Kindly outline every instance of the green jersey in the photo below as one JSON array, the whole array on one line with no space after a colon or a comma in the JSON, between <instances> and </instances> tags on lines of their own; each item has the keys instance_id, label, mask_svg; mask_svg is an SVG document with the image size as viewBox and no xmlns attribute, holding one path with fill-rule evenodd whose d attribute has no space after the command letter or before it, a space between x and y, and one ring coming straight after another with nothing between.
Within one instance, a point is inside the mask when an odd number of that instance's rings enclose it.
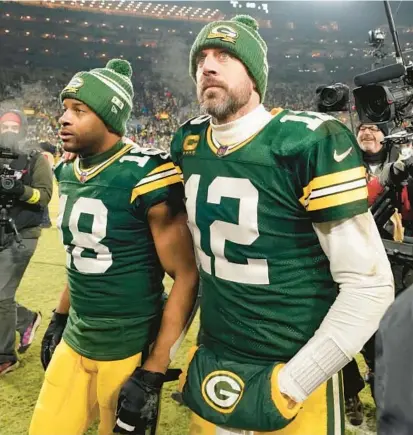
<instances>
[{"instance_id":1,"label":"green jersey","mask_svg":"<svg viewBox=\"0 0 413 435\"><path fill-rule=\"evenodd\" d=\"M213 138L209 118L205 116L188 121L178 131L172 143L172 158L183 173L188 217L201 268L200 273L203 293L201 305L201 324L204 345L219 355L233 361L263 364L273 361L287 361L312 337L336 298L338 288L331 275L328 260L313 228L313 223L347 218L368 211L366 179L360 151L354 136L344 125L327 115L309 112L297 112L285 110L275 114L272 119L263 129L247 140L231 147L220 146Z\"/></svg>"},{"instance_id":2,"label":"green jersey","mask_svg":"<svg viewBox=\"0 0 413 435\"><path fill-rule=\"evenodd\" d=\"M111 360L122 359L140 352L153 340L158 328L161 314L164 272L157 255L147 218L147 211L154 205L174 198L179 201L183 199L183 188L181 179L167 153L152 149L144 149L135 145L119 142L109 151L101 155L68 163L60 163L54 171L59 184L60 209L58 223L67 254L67 267L71 306L69 318L64 334L65 341L80 354L96 360Z\"/></svg>"}]
</instances>

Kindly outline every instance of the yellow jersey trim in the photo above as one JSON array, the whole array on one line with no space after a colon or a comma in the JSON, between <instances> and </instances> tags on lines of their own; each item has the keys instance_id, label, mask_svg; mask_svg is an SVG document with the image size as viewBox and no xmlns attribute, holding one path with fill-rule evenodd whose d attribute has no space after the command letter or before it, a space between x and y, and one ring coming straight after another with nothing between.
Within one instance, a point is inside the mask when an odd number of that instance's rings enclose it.
<instances>
[{"instance_id":1,"label":"yellow jersey trim","mask_svg":"<svg viewBox=\"0 0 413 435\"><path fill-rule=\"evenodd\" d=\"M238 150L246 145L252 141L262 130L262 129L244 141L237 145L231 148L228 147L224 155L228 155ZM214 143L212 137L212 129L211 125L209 126L208 126L206 135L207 137L207 142L211 150L215 155L219 155L219 151L221 147L217 147Z\"/></svg>"},{"instance_id":2,"label":"yellow jersey trim","mask_svg":"<svg viewBox=\"0 0 413 435\"><path fill-rule=\"evenodd\" d=\"M156 174L163 171L176 168L174 164L171 162L164 164L159 166L150 172L147 176L151 175Z\"/></svg>"},{"instance_id":3,"label":"yellow jersey trim","mask_svg":"<svg viewBox=\"0 0 413 435\"><path fill-rule=\"evenodd\" d=\"M306 211L315 211L337 206L346 204L360 200L366 199L368 195L367 187L362 187L360 188L335 194L321 198L310 200Z\"/></svg>"},{"instance_id":4,"label":"yellow jersey trim","mask_svg":"<svg viewBox=\"0 0 413 435\"><path fill-rule=\"evenodd\" d=\"M141 196L145 194L161 188L166 187L170 185L178 183L183 183L179 174L175 174L162 178L158 180L147 183L141 186L136 187L132 190L131 199L131 203L139 196Z\"/></svg>"},{"instance_id":5,"label":"yellow jersey trim","mask_svg":"<svg viewBox=\"0 0 413 435\"><path fill-rule=\"evenodd\" d=\"M362 166L354 168L321 176L313 178L308 185L303 188L303 195L299 200L302 205L306 207L311 200L312 202L311 195L313 191L331 187L337 186L337 190L345 190L345 185L343 189L340 189L340 184L348 183L348 188L349 190L353 189L351 182L364 179L366 181L366 169ZM331 192L331 194L335 194L337 192Z\"/></svg>"},{"instance_id":6,"label":"yellow jersey trim","mask_svg":"<svg viewBox=\"0 0 413 435\"><path fill-rule=\"evenodd\" d=\"M132 145L128 144L119 151L107 160L101 163L90 168L84 170L80 169L80 161L78 157L76 159L73 165L74 174L79 181L83 183L90 180L101 172L129 151L134 146Z\"/></svg>"}]
</instances>

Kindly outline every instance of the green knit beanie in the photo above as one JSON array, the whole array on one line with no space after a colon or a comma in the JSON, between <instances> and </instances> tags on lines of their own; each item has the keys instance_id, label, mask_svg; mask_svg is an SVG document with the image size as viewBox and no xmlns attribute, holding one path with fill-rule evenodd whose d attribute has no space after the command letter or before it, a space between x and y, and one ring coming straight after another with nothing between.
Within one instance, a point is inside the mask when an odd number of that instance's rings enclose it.
<instances>
[{"instance_id":1,"label":"green knit beanie","mask_svg":"<svg viewBox=\"0 0 413 435\"><path fill-rule=\"evenodd\" d=\"M207 24L199 33L191 49L190 56L190 74L196 81L196 72L197 68L196 59L197 54L202 50L209 48L220 48L224 49L239 59L245 66L254 80L262 103L265 97L268 76L267 45L258 33L259 26L255 19L246 15L238 15L230 20L224 21L217 21Z\"/></svg>"},{"instance_id":2,"label":"green knit beanie","mask_svg":"<svg viewBox=\"0 0 413 435\"><path fill-rule=\"evenodd\" d=\"M85 72L83 71L76 74L62 92L60 96L62 103L65 98L72 98L80 101L84 103L88 106L101 118L103 122L115 132L122 136L126 133L126 124L130 116L132 108L133 93L133 86L131 82L132 68L128 61L120 59L112 59L107 64L105 68L100 68Z\"/></svg>"}]
</instances>

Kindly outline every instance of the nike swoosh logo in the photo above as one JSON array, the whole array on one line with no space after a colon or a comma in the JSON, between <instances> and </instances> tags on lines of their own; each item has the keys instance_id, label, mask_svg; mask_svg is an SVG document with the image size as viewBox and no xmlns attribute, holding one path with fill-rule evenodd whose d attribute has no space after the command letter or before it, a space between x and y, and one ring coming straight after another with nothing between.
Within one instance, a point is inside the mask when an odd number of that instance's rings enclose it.
<instances>
[{"instance_id":1,"label":"nike swoosh logo","mask_svg":"<svg viewBox=\"0 0 413 435\"><path fill-rule=\"evenodd\" d=\"M338 154L336 150L334 152L334 159L336 162L340 162L344 160L351 152L352 151L352 147L351 147L343 153L342 154Z\"/></svg>"}]
</instances>

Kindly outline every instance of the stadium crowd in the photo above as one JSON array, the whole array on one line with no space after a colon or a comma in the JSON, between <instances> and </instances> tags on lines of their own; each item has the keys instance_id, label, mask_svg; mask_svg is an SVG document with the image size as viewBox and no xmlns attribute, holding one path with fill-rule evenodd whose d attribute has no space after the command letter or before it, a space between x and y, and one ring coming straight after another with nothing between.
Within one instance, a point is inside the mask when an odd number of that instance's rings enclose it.
<instances>
[{"instance_id":1,"label":"stadium crowd","mask_svg":"<svg viewBox=\"0 0 413 435\"><path fill-rule=\"evenodd\" d=\"M93 111L98 119L102 118L107 115L102 112L94 97L99 98L104 94L101 94L95 89L92 80L90 85L94 92L90 92L85 95L87 102L81 99L77 93L76 82L76 76L72 78L73 72L77 70L78 65L75 62L69 67L62 69L57 65L55 69L32 67L29 62L24 72L18 67L4 68L0 70L0 112L5 112L10 111L2 121L16 123L16 112L26 115L28 123L27 134L27 140L39 147L44 151L51 153L56 157L62 154L63 150L62 145L65 137L68 142L77 135L67 131L60 131L59 137L59 128L64 130L67 126L71 127L72 120L67 113L75 110L80 104L72 101L77 100L83 102L86 106L93 107ZM152 70L150 64L146 64L141 68L134 68L134 74L130 80L127 74L113 87L115 88L119 86L122 92L116 95L127 95L126 101L130 108L130 117L125 117L119 125L111 119L109 123L105 118L105 138L113 139L112 135L117 134L119 141L123 135L143 147L153 147L163 150L170 150L172 139L176 131L180 131L180 127L184 121L191 117L198 116L200 110L194 87L192 83L186 83L189 79L185 79L186 85L181 85L177 72L163 71L161 67ZM413 228L411 214L411 207L409 198L410 192L407 179L408 180L413 170L413 158L403 163L401 167L395 165L395 160L391 159L387 148L381 145L384 138L388 133L387 126L384 130L381 126L366 124L368 125L358 125L356 134L359 147L362 151L363 163L368 170L368 177L362 175L361 179L349 178L347 183L340 187L349 191L349 195L355 194L349 186L350 183L359 183L366 184L368 188L363 190L363 195L367 196L368 190L370 200L372 196L372 185L375 189L376 196L382 193L385 188L395 183L394 174L398 175L397 182L404 183L403 186L404 197L402 199L406 202L401 202L401 211L400 224L402 224L408 229ZM269 77L267 87L267 77L262 80L257 72L257 77L251 77L246 74L246 80L250 80L256 84L252 91L258 95L253 95L253 98L258 97L257 103L262 100L261 93L266 94L265 105L267 109L283 107L283 109L300 111L307 110L315 110L315 91L323 76L318 76L318 84L314 80L302 81L297 81L296 76L291 76L291 81L285 81ZM340 360L339 368L332 373L335 377L337 370L342 367L348 368L344 372L344 391L345 403L340 405L341 407L345 406L347 416L350 422L354 425L361 425L364 418L363 405L360 399L359 394L365 385L364 380L358 370L357 363L353 361L352 366L348 364L348 355L343 351L340 357L345 356L345 361ZM353 144L356 144L356 139L345 130L342 125L337 124L336 129L343 129L341 133L347 137L347 142L343 140L344 136L340 136L343 143L348 145L338 154L334 144L334 153L329 154L328 164L331 165L333 154L336 164L350 156L346 161L348 167L345 173L355 173L355 170L364 170L363 166L355 166L361 164L361 159L355 159L356 152L351 153ZM162 165L157 166L135 186L134 191L140 191L142 196L149 191L142 193L144 189L148 188L147 183L155 191L159 187L153 187L151 183L155 183L157 179L165 178L170 175L163 173L166 169L177 172L178 167L170 162L165 163L160 161ZM375 374L374 345L374 337L370 342L365 345L363 349L363 353L368 367L367 380L371 388L371 392L374 393L374 378ZM383 269L389 269L387 275L383 275L386 279L381 280L386 284L380 284L387 287L383 293L384 296L380 302L381 309L385 309L387 304L391 302L393 295L392 281L389 264L387 262L385 252L381 252ZM25 352L33 339L34 332L41 320L41 313L30 312L30 315L34 317L29 326L29 334L25 332L28 328L24 328L21 334L21 340L19 353ZM123 73L122 68L119 69L119 63L125 62L117 58L114 63L109 68L109 64L104 68L107 59L101 61L101 65L98 64L99 71L96 75L103 74L108 74L107 77L116 82ZM88 175L88 170L92 170L101 161L93 160L93 157L100 156L107 156L106 151L99 152L93 149L92 159L84 161L92 166L85 166L79 174L78 181L74 180L75 183L79 182L79 190L85 188L82 183L86 183ZM396 272L400 272L399 285L402 289L411 284L410 275L411 271L406 268L399 268L400 270L393 271L397 281ZM49 327L55 333L54 329L59 321L58 316L65 326L66 324L68 317L66 311L60 312L60 308L54 313ZM41 416L38 411L30 433L33 434L41 433L40 429L47 419ZM241 48L235 57L246 64L251 69L249 54ZM127 161L139 161L138 166L143 167L142 161L146 163L150 158L146 155L138 157L134 155L128 156L124 158ZM363 213L354 213L348 206L348 212L345 213L345 219L353 219L359 214L363 215L367 213L367 201L361 210ZM299 114L298 124L301 118L301 125L307 121L319 121L317 114L310 114L314 119L307 116L309 114ZM45 202L45 207L42 223L38 226L50 227L51 225ZM291 396L293 400L293 406L296 410L296 404L308 399L307 398L310 393L306 393L301 399L301 395ZM53 352L51 349L48 361L45 364L44 343L42 341L42 364L45 369L49 363ZM116 423L116 429L120 420L122 425L129 424L127 412L121 415ZM331 181L332 184L327 184L324 190L330 189L328 195L339 195L339 193L335 193L336 185ZM190 146L198 147L198 142L194 145L186 141L186 139L195 137L199 139L200 135L191 134L185 139L183 146L185 152L185 146L192 147ZM63 171L62 179L60 181L57 174L56 177L60 183L60 187L64 185L65 177L74 176L72 173L68 174L64 173L64 169L61 168L56 172ZM344 114L336 114L340 121L350 126L349 117ZM336 173L329 172L321 175L319 173L314 179L321 179L325 180L328 175L330 180L334 180L330 177ZM292 121L297 122L297 113L293 113L285 115L285 121ZM229 146L223 146L218 148L217 155L221 157L227 152ZM40 197L40 193L36 196L37 188L36 191L28 200L29 204L33 205L35 200L39 201ZM294 138L296 133L297 127L291 126L291 122L286 124L291 130L288 134ZM3 371L5 374L17 362L8 360L5 364L9 364ZM174 183L180 186L181 179L184 175L175 174ZM375 246L370 242L365 250L373 255ZM362 343L367 343L361 339L359 349L352 349L348 353L354 356L361 347ZM327 214L325 216L326 222L334 222L337 218ZM18 115L19 128L23 128L24 122L21 120L26 117ZM64 87L66 93L63 99L64 108L62 102L59 95ZM111 426L114 413L112 412L109 419L104 424ZM331 275L328 273L328 279L332 287L336 288ZM252 22L249 20L245 23L245 18L241 18L240 23L250 26ZM74 194L68 190L68 194L64 193L61 190L59 194L67 199L69 193ZM357 238L358 232L354 230L355 226L351 231L351 236ZM259 131L258 124L258 119L260 115L257 115L257 126L254 126L255 135ZM136 201L142 208L145 201L140 199ZM303 137L308 137L312 134L304 130ZM261 116L269 116L263 107ZM94 75L88 71L84 77L87 83L89 74ZM117 356L113 359L121 361L126 358ZM64 216L68 219L68 214L73 213L73 211L68 212L64 211ZM326 75L324 83L332 83ZM375 236L378 242L381 242L378 232ZM239 132L233 138L237 137L240 144L244 141L238 138ZM118 113L113 105L111 113ZM322 142L314 139L314 144L318 145ZM40 220L40 209L35 210ZM30 165L31 155L27 159L27 165ZM68 294L68 285L62 295ZM243 27L239 27L238 32L244 32ZM198 68L208 70L208 68L198 65ZM175 149L175 158L183 158L177 154ZM23 198L20 191L16 198ZM382 172L388 176L379 178ZM358 199L354 196L352 202L356 203ZM67 226L63 221L62 217L61 227ZM65 244L75 243L75 236L73 240ZM346 202L338 205L347 207ZM49 339L53 335L48 328L49 334ZM310 195L307 201L314 201ZM92 126L89 131L97 131ZM330 135L326 135L328 140L332 140ZM90 178L94 177L93 172L90 172ZM42 171L49 173L51 168L47 168L47 171ZM354 371L348 372L349 366ZM145 186L144 188L139 188L139 184ZM174 269L170 275L175 276ZM118 148L112 147L115 153ZM254 31L258 30L254 27L250 28ZM45 408L42 404L37 408ZM363 298L368 294L364 291ZM63 295L60 303L65 300ZM78 88L83 86L83 80ZM335 282L341 282L334 277ZM374 321L378 321L379 317L377 316ZM320 157L318 158L317 164L319 165ZM184 256L177 255L177 257L184 258ZM154 199L154 204L159 200ZM326 252L326 257L331 262ZM378 288L379 284L373 283ZM66 151L72 151L66 147ZM307 180L309 187L311 182ZM75 208L75 202L71 205ZM298 160L295 155L294 161ZM141 375L138 371L136 376ZM174 150L172 145L172 156ZM128 102L132 100L132 105ZM229 125L233 121L228 121ZM159 155L156 151L154 155ZM336 167L334 162L332 167ZM352 240L348 236L347 240ZM196 269L194 260L194 270ZM148 369L151 370L156 373L156 370ZM102 417L102 422L106 419ZM128 143L126 147L131 146ZM102 147L100 151L106 148ZM346 257L344 254L340 257ZM136 366L136 360L133 364ZM232 21L230 24L235 25ZM399 158L398 154L395 159ZM301 400L296 399L298 396ZM318 233L316 237L320 237ZM319 270L316 266L315 270ZM201 332L204 332L201 327ZM310 128L307 130L314 130ZM67 165L60 165L64 167ZM82 210L79 215L83 213Z\"/></svg>"},{"instance_id":2,"label":"stadium crowd","mask_svg":"<svg viewBox=\"0 0 413 435\"><path fill-rule=\"evenodd\" d=\"M160 76L155 76L144 70L135 72L134 78L135 92L134 105L131 118L128 124L127 136L142 146L150 146L160 148L165 150L169 148L172 136L182 122L200 113L193 90L186 88L181 91L174 86L172 91L169 83ZM18 69L14 70L2 69L0 73L0 99L2 109L17 108L26 112L29 122L29 139L37 143L46 142L56 149L60 148L58 133L58 120L62 112L61 104L58 99L59 92L70 77L70 73L60 70L46 70L36 69L27 74ZM297 110L309 110L314 109L315 83L304 84L296 82L283 83L275 82L268 85L266 104L268 108L281 107ZM341 116L341 120L347 121L345 117Z\"/></svg>"}]
</instances>

